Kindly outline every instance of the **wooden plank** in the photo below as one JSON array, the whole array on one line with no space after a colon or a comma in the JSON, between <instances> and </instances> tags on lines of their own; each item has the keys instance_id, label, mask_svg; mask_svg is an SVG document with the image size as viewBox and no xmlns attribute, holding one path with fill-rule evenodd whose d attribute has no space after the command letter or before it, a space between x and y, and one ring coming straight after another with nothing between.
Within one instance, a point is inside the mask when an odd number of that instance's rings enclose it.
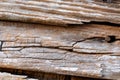
<instances>
[{"instance_id":1,"label":"wooden plank","mask_svg":"<svg viewBox=\"0 0 120 80\"><path fill-rule=\"evenodd\" d=\"M28 1L24 0L1 0L0 3L0 20L4 20L17 21L26 22L37 23L53 25L58 25L65 26L69 24L82 24L85 22L93 22L91 21L100 22L107 22L119 24L120 22L120 8L119 4L120 4L118 0L113 1L115 2L109 3L105 3L101 0L102 1L90 0L92 1L86 0L82 0L79 2L72 1L74 2L67 1L45 0L41 0L43 1L37 0L32 0Z\"/></svg>"},{"instance_id":2,"label":"wooden plank","mask_svg":"<svg viewBox=\"0 0 120 80\"><path fill-rule=\"evenodd\" d=\"M0 72L0 80L39 80L37 79L27 78L27 76L17 75L12 75L14 74Z\"/></svg>"},{"instance_id":3,"label":"wooden plank","mask_svg":"<svg viewBox=\"0 0 120 80\"><path fill-rule=\"evenodd\" d=\"M52 26L48 26L37 24L18 23L16 22L6 22L0 21L0 40L3 44L1 46L2 48L0 52L0 68L6 68L17 69L28 70L44 72L68 75L79 76L97 78L115 79L119 79L120 67L120 62L119 64L120 59L119 55L116 56L115 54L119 54L120 45L119 47L120 30L119 26L114 26L94 24L88 24L79 26L71 27ZM110 43L105 40L105 38L110 36L111 35L116 37L115 41L111 42ZM77 51L77 53L75 49L79 50ZM103 50L103 46L105 47Z\"/></svg>"},{"instance_id":4,"label":"wooden plank","mask_svg":"<svg viewBox=\"0 0 120 80\"><path fill-rule=\"evenodd\" d=\"M83 25L74 27L70 27L52 26L47 26L36 24L29 24L10 22L0 22L0 33L1 31L0 38L1 36L0 40L2 43L2 48L3 52L5 50L20 50L24 47L47 47L63 49L67 50L71 50L79 52L90 53L98 53L115 55L119 55L120 49L120 45L119 47L120 41L119 42L120 36L120 30L119 26L115 26L113 27L108 25L90 24ZM115 38L116 39L112 41L114 42L110 42L106 41L106 37L110 37L108 36L114 36ZM111 38L110 38L111 40L113 39Z\"/></svg>"}]
</instances>

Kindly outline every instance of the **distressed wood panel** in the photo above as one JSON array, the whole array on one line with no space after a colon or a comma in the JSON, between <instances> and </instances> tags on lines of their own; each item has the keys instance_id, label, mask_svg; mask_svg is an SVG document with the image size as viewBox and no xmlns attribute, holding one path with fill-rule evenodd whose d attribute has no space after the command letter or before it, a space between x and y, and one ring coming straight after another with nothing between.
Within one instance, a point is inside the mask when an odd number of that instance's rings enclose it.
<instances>
[{"instance_id":1,"label":"distressed wood panel","mask_svg":"<svg viewBox=\"0 0 120 80\"><path fill-rule=\"evenodd\" d=\"M3 68L12 70L13 68L17 73L17 69L21 74L25 70L26 73L31 75L31 73L27 73L27 71L40 72L47 72L45 74L37 74L31 76L40 76L39 79L42 80L90 80L94 78L108 79L112 79L119 80L120 78L120 45L119 47L120 41L120 4L119 0L115 0L108 3L104 0L41 0L43 1L37 0L0 0L0 20L6 20L4 21L0 21L0 72ZM24 76L19 76L6 73L0 73L0 79L21 80L31 80ZM91 78L82 78L79 76L86 77L93 77ZM17 22L6 22L8 21L19 21ZM46 74L47 73L54 73L57 75L50 74ZM19 22L31 22L29 23L21 23ZM38 24L30 24L32 23L40 23ZM46 25L39 25L41 24L48 24ZM56 74L62 74L62 76L58 75ZM46 26L50 24L51 26ZM52 25L57 25L53 27ZM68 27L61 27L66 26ZM63 76L68 75L70 76ZM73 77L78 76L80 77Z\"/></svg>"},{"instance_id":2,"label":"distressed wood panel","mask_svg":"<svg viewBox=\"0 0 120 80\"><path fill-rule=\"evenodd\" d=\"M0 59L0 68L6 68L17 69L28 70L44 72L68 75L79 76L96 78L115 79L119 79L120 73L120 67L119 46L120 30L119 26L114 26L94 24L88 24L79 26L71 27L52 26L48 26L37 24L32 24L13 22L8 22L0 21L0 40L1 44ZM109 42L108 39L106 40L107 39L110 35L115 36L115 40L113 42Z\"/></svg>"},{"instance_id":3,"label":"distressed wood panel","mask_svg":"<svg viewBox=\"0 0 120 80\"><path fill-rule=\"evenodd\" d=\"M120 5L119 0L115 0L111 3L104 3L103 0L78 0L77 2L73 0L69 1L71 0L66 1L60 0L41 0L43 1L37 0L17 0L1 0L0 3L0 20L6 20L15 21L28 22L37 23L53 25L58 25L65 26L71 24L82 24L85 22L93 22L91 21L100 22L107 22L119 24L120 22Z\"/></svg>"}]
</instances>

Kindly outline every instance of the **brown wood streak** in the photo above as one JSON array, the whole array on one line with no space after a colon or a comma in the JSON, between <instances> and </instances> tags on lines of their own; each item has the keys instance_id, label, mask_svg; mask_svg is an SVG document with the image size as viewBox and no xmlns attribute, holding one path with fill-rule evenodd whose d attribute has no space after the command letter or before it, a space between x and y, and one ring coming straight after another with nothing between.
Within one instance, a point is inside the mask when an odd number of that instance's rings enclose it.
<instances>
[{"instance_id":1,"label":"brown wood streak","mask_svg":"<svg viewBox=\"0 0 120 80\"><path fill-rule=\"evenodd\" d=\"M102 25L94 24L88 24L79 26L71 27L52 26L48 26L37 24L32 24L13 22L8 22L0 21L0 41L2 41L3 42L2 49L0 52L0 67L3 68L9 68L16 69L29 70L47 72L61 74L79 76L87 77L102 78L115 79L119 79L120 67L120 62L119 64L120 59L119 54L120 56L120 45L119 47L120 41L118 40L113 41L115 42L110 43L106 42L105 39L108 35L113 35L118 39L120 39L120 27L118 26L113 27L113 26Z\"/></svg>"},{"instance_id":2,"label":"brown wood streak","mask_svg":"<svg viewBox=\"0 0 120 80\"><path fill-rule=\"evenodd\" d=\"M1 0L0 3L0 19L3 20L17 21L28 22L37 23L53 25L59 25L76 24L84 24L81 22L89 22L93 21L100 22L107 22L119 24L120 22L120 10L119 1L115 3L108 4L108 3L97 2L97 1L92 3L88 3L83 0L80 2L69 2L65 1L47 0L41 0L43 1L37 0L32 0L28 1L24 0Z\"/></svg>"}]
</instances>

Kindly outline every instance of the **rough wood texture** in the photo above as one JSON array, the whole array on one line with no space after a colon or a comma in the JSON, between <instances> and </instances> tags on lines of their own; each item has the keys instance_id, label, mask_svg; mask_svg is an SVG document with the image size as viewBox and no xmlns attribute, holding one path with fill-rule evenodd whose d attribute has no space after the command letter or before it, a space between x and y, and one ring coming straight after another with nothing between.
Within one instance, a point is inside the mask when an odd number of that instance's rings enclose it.
<instances>
[{"instance_id":1,"label":"rough wood texture","mask_svg":"<svg viewBox=\"0 0 120 80\"><path fill-rule=\"evenodd\" d=\"M120 33L120 27L118 26L113 26L115 27L105 25L91 24L87 24L79 26L71 27L52 26L48 26L37 24L33 24L10 22L4 22L0 21L0 40L1 44L0 59L0 67L3 68L7 68L18 69L27 70L38 71L54 73L69 75L98 78L115 79L120 79L120 49L119 43ZM106 41L106 37L112 36L110 35L115 36L115 41L111 42L110 43Z\"/></svg>"},{"instance_id":2,"label":"rough wood texture","mask_svg":"<svg viewBox=\"0 0 120 80\"><path fill-rule=\"evenodd\" d=\"M71 76L64 76L60 77L60 75L57 80L87 80L87 78L84 79L79 77L73 77L76 76L96 78L107 79L112 79L119 80L120 78L120 21L120 4L119 0L115 0L111 3L107 3L103 2L105 0L47 0L0 0L0 20L5 20L0 22L0 72L2 68L7 69L13 69L30 71L39 72L56 73L55 74L73 75ZM48 80L49 77L52 80L56 80L56 76L51 75L46 73L44 80ZM21 79L25 80L22 76ZM21 23L23 22L29 22L27 23ZM34 23L40 23L38 24L32 24ZM18 22L11 22L16 21ZM40 75L42 74L37 74Z\"/></svg>"},{"instance_id":3,"label":"rough wood texture","mask_svg":"<svg viewBox=\"0 0 120 80\"><path fill-rule=\"evenodd\" d=\"M0 80L37 80L39 79L34 79L30 78L32 79L28 78L26 77L28 76L15 75L13 75L9 73L1 73L0 71Z\"/></svg>"},{"instance_id":4,"label":"rough wood texture","mask_svg":"<svg viewBox=\"0 0 120 80\"><path fill-rule=\"evenodd\" d=\"M93 21L98 22L107 22L119 24L120 22L120 4L119 0L113 0L113 2L111 3L103 3L103 0L67 0L63 1L63 0L29 0L0 0L0 20L6 20L15 21L28 22L37 23L53 25L59 25L63 26L71 24L82 24L85 22L89 22Z\"/></svg>"}]
</instances>

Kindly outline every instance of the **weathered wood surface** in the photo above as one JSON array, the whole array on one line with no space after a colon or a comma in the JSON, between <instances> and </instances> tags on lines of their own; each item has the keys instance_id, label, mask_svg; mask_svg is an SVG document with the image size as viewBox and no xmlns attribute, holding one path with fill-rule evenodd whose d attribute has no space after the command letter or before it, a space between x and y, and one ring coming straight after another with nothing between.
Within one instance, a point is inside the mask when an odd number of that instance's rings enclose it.
<instances>
[{"instance_id":1,"label":"weathered wood surface","mask_svg":"<svg viewBox=\"0 0 120 80\"><path fill-rule=\"evenodd\" d=\"M119 80L120 78L120 24L120 4L119 0L115 0L111 3L105 3L101 0L76 0L72 2L65 0L27 0L0 0L0 20L16 21L20 21L18 22L12 22L0 21L0 68L6 68L22 70L38 71L43 72L69 75L86 77L99 78L112 79ZM105 23L101 23L102 25L92 22L105 22L112 23L112 25L106 25ZM72 77L71 80L80 80L80 78ZM42 24L57 25L55 26L39 25ZM83 24L85 25L74 26L77 24ZM28 23L19 23L19 22L32 22ZM70 27L60 27L66 25ZM31 23L40 23L41 24L32 24ZM86 25L84 22L90 23Z\"/></svg>"},{"instance_id":2,"label":"weathered wood surface","mask_svg":"<svg viewBox=\"0 0 120 80\"><path fill-rule=\"evenodd\" d=\"M37 79L27 78L27 76L17 75L13 75L9 73L1 73L0 71L0 80L39 80Z\"/></svg>"},{"instance_id":3,"label":"weathered wood surface","mask_svg":"<svg viewBox=\"0 0 120 80\"><path fill-rule=\"evenodd\" d=\"M111 3L104 3L103 0L67 0L62 1L64 0L0 0L0 20L6 20L15 21L28 22L37 23L53 25L59 25L63 26L71 24L82 24L85 22L90 22L94 21L97 22L108 22L113 23L120 24L120 1L118 0L113 0L113 2Z\"/></svg>"},{"instance_id":4,"label":"weathered wood surface","mask_svg":"<svg viewBox=\"0 0 120 80\"><path fill-rule=\"evenodd\" d=\"M37 24L18 23L16 22L6 22L0 21L0 40L1 44L0 59L0 67L3 68L7 68L18 69L27 70L38 71L54 73L69 75L79 76L88 77L99 78L116 79L120 80L120 44L119 46L120 40L120 26L114 26L94 24L85 24L80 26L70 27L52 26L48 26ZM112 35L112 36L115 36L115 40L113 42L109 42L107 38Z\"/></svg>"}]
</instances>

